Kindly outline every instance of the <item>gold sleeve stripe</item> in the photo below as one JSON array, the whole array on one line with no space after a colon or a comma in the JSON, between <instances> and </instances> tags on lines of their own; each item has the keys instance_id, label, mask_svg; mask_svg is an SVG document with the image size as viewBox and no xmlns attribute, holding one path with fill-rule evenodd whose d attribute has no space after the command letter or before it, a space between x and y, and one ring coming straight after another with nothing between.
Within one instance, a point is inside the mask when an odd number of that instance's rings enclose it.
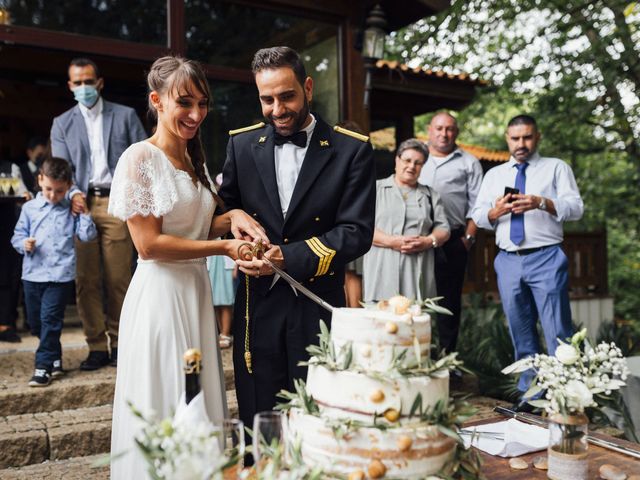
<instances>
[{"instance_id":1,"label":"gold sleeve stripe","mask_svg":"<svg viewBox=\"0 0 640 480\"><path fill-rule=\"evenodd\" d=\"M329 252L321 242L314 236L311 241L319 251L323 253L324 256L320 258L318 267L318 271L316 275L322 275L326 274L329 268L331 261L336 252Z\"/></svg>"},{"instance_id":2,"label":"gold sleeve stripe","mask_svg":"<svg viewBox=\"0 0 640 480\"><path fill-rule=\"evenodd\" d=\"M309 247L319 258L319 262L317 270L314 276L318 276L321 275L321 272L323 268L323 262L325 254L319 250L317 249L316 245L312 243L310 239L305 241Z\"/></svg>"},{"instance_id":3,"label":"gold sleeve stripe","mask_svg":"<svg viewBox=\"0 0 640 480\"><path fill-rule=\"evenodd\" d=\"M336 251L330 248L325 245L316 237L312 237L311 239L306 240L306 242L309 247L319 258L319 262L317 270L315 276L325 275L328 272L331 262L335 255Z\"/></svg>"},{"instance_id":4,"label":"gold sleeve stripe","mask_svg":"<svg viewBox=\"0 0 640 480\"><path fill-rule=\"evenodd\" d=\"M232 136L241 133L261 128L265 126L265 122L259 122L259 123L246 127L233 130L229 130L229 135Z\"/></svg>"}]
</instances>

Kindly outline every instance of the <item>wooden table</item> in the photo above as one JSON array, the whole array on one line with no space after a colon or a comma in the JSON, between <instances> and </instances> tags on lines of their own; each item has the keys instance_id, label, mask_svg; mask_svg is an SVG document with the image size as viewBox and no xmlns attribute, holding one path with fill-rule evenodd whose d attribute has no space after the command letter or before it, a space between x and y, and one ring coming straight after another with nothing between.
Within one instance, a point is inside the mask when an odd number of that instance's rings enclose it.
<instances>
[{"instance_id":1,"label":"wooden table","mask_svg":"<svg viewBox=\"0 0 640 480\"><path fill-rule=\"evenodd\" d=\"M547 471L535 469L531 463L536 456L547 455L546 451L533 452L520 457L528 463L529 467L524 470L514 470L509 467L509 458L493 456L478 450L483 460L482 472L488 480L499 480L503 479L516 480L522 480L547 479ZM589 479L600 479L598 472L601 465L608 463L616 466L625 472L628 476L635 474L640 475L640 459L609 450L589 443ZM635 443L596 433L590 433L592 436L615 442L618 444L640 450L640 445ZM497 416L496 417L476 422L470 422L467 426L481 425L505 420L505 417Z\"/></svg>"}]
</instances>

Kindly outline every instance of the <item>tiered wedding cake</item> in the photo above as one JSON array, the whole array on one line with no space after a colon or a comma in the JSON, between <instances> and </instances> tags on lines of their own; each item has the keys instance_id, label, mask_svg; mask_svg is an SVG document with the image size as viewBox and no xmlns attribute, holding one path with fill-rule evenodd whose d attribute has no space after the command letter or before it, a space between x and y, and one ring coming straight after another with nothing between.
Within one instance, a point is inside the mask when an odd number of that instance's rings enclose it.
<instances>
[{"instance_id":1,"label":"tiered wedding cake","mask_svg":"<svg viewBox=\"0 0 640 480\"><path fill-rule=\"evenodd\" d=\"M455 355L435 363L429 359L431 328L429 315L403 297L395 297L371 309L336 309L333 314L331 336L323 324L319 346L309 347L311 357L306 387L301 381L297 386L297 393L289 395L289 437L299 442L302 459L306 464L321 467L325 473L345 475L350 479L381 478L419 479L437 472L454 456L457 441L443 433L442 422L451 412L448 405L449 389L449 367L456 363Z\"/></svg>"}]
</instances>

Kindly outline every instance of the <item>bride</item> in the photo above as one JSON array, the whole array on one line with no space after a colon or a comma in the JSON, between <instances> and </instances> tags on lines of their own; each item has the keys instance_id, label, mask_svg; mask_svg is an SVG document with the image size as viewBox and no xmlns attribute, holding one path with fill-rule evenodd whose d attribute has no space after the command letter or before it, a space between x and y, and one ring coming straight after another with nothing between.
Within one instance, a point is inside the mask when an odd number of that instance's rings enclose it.
<instances>
[{"instance_id":1,"label":"bride","mask_svg":"<svg viewBox=\"0 0 640 480\"><path fill-rule=\"evenodd\" d=\"M227 411L223 370L218 346L209 279L205 265L205 256L226 255L236 260L239 245L246 240L267 239L263 228L241 210L233 210L223 215L213 216L216 204L221 204L207 171L198 129L207 114L211 95L204 71L194 62L179 57L167 56L155 61L147 77L150 111L157 117L157 129L152 137L129 147L121 156L114 174L108 213L126 221L140 259L124 301L120 322L117 376L113 410L111 479L148 479L146 462L133 444L140 425L130 411L127 401L146 414L152 410L162 418L172 414L184 389L184 375L182 371L182 354L189 348L199 348L202 352L203 370L201 380L208 416L213 423L220 424ZM230 231L241 240L211 240Z\"/></svg>"}]
</instances>

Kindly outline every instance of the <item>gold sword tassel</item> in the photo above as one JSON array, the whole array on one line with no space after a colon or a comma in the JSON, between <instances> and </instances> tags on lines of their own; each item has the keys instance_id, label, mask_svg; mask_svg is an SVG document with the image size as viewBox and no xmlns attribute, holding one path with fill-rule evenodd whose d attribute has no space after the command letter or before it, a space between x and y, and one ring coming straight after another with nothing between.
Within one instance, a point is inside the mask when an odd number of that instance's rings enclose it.
<instances>
[{"instance_id":1,"label":"gold sword tassel","mask_svg":"<svg viewBox=\"0 0 640 480\"><path fill-rule=\"evenodd\" d=\"M245 308L245 335L244 346L245 350L244 354L244 358L248 373L253 374L252 365L252 356L250 346L250 302L249 295L250 289L249 285L250 283L249 276L245 274L246 303ZM255 257L259 259L264 251L264 244L259 240L255 245L247 242L242 244L238 247L238 257L248 261Z\"/></svg>"}]
</instances>

